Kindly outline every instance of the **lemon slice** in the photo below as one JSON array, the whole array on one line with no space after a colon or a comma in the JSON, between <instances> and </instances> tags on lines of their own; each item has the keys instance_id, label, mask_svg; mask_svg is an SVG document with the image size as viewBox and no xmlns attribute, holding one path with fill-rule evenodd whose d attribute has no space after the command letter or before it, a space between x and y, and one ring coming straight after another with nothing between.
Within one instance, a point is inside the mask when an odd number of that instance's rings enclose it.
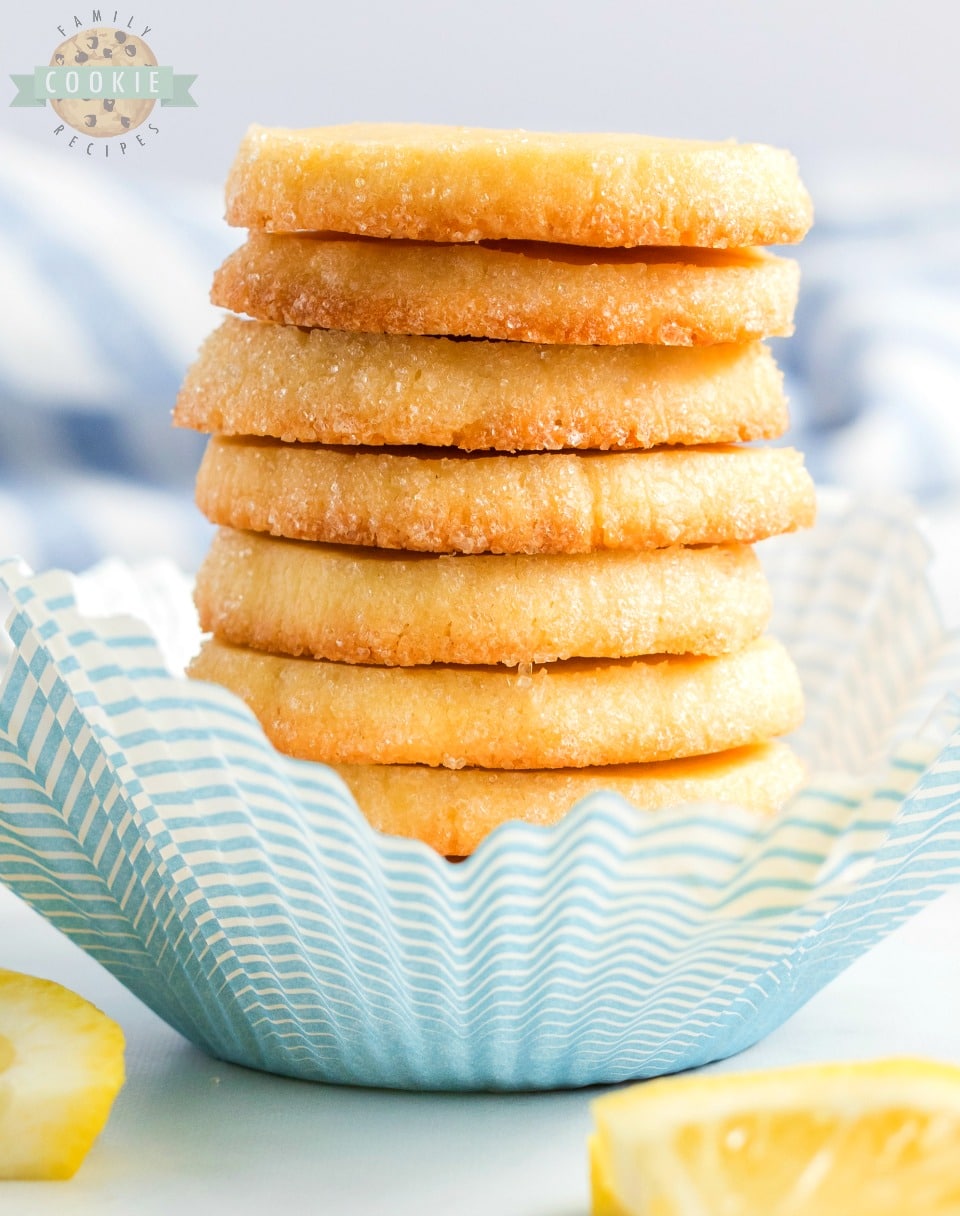
<instances>
[{"instance_id":1,"label":"lemon slice","mask_svg":"<svg viewBox=\"0 0 960 1216\"><path fill-rule=\"evenodd\" d=\"M92 1005L56 983L0 969L0 1180L49 1180L69 1178L76 1172L104 1125L124 1077L124 1038L119 1026Z\"/></svg>"},{"instance_id":2,"label":"lemon slice","mask_svg":"<svg viewBox=\"0 0 960 1216\"><path fill-rule=\"evenodd\" d=\"M737 1075L695 1076L653 1081L605 1096L592 1106L597 1129L590 1146L594 1216L815 1216L956 1216L960 1211L960 1068L924 1061L906 1059L838 1065L825 1065Z\"/></svg>"}]
</instances>

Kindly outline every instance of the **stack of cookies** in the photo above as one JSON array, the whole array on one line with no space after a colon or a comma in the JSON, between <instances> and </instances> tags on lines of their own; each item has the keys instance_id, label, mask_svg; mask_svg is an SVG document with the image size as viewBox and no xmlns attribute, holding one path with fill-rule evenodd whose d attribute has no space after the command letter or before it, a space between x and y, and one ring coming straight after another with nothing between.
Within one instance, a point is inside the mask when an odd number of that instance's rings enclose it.
<instances>
[{"instance_id":1,"label":"stack of cookies","mask_svg":"<svg viewBox=\"0 0 960 1216\"><path fill-rule=\"evenodd\" d=\"M355 126L298 131L251 129L228 179L228 220L252 231L215 275L212 300L236 313L206 343L177 400L176 423L212 433L196 485L199 506L221 529L196 581L201 626L211 634L190 674L226 685L248 703L279 750L335 766L375 827L421 838L445 855L466 856L494 826L511 818L549 824L594 789L613 789L644 810L696 799L727 800L772 811L797 788L802 768L787 746L770 741L799 724L803 703L796 671L780 644L764 635L772 605L752 543L813 522L814 489L795 450L743 444L782 435L788 422L780 375L762 337L790 333L798 283L797 265L756 247L801 239L812 213L790 155L764 146L406 126Z\"/></svg>"}]
</instances>

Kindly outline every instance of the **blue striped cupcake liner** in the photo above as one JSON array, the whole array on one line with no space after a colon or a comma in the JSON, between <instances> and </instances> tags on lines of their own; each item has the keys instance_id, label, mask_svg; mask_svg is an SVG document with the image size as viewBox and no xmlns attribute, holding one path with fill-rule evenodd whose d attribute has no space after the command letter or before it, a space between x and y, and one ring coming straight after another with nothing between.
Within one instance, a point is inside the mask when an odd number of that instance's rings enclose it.
<instances>
[{"instance_id":1,"label":"blue striped cupcake liner","mask_svg":"<svg viewBox=\"0 0 960 1216\"><path fill-rule=\"evenodd\" d=\"M333 771L276 753L245 706L222 688L185 681L178 672L198 635L186 579L161 569L138 573L115 565L78 578L56 571L32 576L12 560L0 565L0 578L15 606L9 625L13 651L0 692L0 878L187 1038L216 1057L271 1072L328 1082L424 1089L539 1089L621 1081L689 1068L743 1050L779 1025L826 983L960 876L960 699L960 645L943 635L924 574L928 557L908 509L895 503L829 500L816 531L763 546L778 606L775 628L797 657L809 699L809 720L793 740L816 776L780 816L766 820L739 808L700 804L642 816L612 792L591 795L553 828L505 824L465 862L452 866L420 843L376 834Z\"/></svg>"}]
</instances>

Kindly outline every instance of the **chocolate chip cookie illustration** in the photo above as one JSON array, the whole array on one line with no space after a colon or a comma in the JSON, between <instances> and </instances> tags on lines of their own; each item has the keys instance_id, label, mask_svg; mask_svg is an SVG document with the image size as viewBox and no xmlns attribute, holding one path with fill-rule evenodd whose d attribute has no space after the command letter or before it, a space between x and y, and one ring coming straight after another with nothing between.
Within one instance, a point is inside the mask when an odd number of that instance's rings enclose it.
<instances>
[{"instance_id":1,"label":"chocolate chip cookie illustration","mask_svg":"<svg viewBox=\"0 0 960 1216\"><path fill-rule=\"evenodd\" d=\"M157 66L157 60L149 46L139 37L125 31L109 27L84 29L60 44L51 57L50 66L78 66L111 68L122 65ZM155 98L128 97L83 99L78 98L51 99L50 105L63 121L78 131L97 137L109 137L131 132L149 118L155 104Z\"/></svg>"}]
</instances>

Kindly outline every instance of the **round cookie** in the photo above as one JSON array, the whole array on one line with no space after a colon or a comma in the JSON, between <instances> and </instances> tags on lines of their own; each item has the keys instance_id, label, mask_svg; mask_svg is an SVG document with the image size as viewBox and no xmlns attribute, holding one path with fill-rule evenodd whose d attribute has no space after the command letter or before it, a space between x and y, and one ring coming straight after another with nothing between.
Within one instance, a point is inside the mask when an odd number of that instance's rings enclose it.
<instances>
[{"instance_id":1,"label":"round cookie","mask_svg":"<svg viewBox=\"0 0 960 1216\"><path fill-rule=\"evenodd\" d=\"M603 660L574 659L526 669L451 666L407 667L368 666L271 655L210 639L190 665L189 675L226 686L248 704L276 749L301 758L336 764L415 764L512 769L575 767L655 761L709 753L768 740L797 726L802 716L802 691L793 663L780 643L763 637L734 654L709 658L688 656Z\"/></svg>"},{"instance_id":2,"label":"round cookie","mask_svg":"<svg viewBox=\"0 0 960 1216\"><path fill-rule=\"evenodd\" d=\"M475 449L529 450L647 448L662 444L726 443L778 437L786 430L787 414L781 376L768 349L759 342L691 348L654 346L578 346L456 340L424 336L369 334L296 327L229 318L205 342L180 391L174 417L176 424L204 431L346 445L420 444Z\"/></svg>"},{"instance_id":3,"label":"round cookie","mask_svg":"<svg viewBox=\"0 0 960 1216\"><path fill-rule=\"evenodd\" d=\"M195 595L202 629L229 642L271 652L356 663L408 666L434 663L497 664L542 663L576 656L610 658L662 653L720 654L739 649L763 632L772 609L768 585L754 553L745 545L589 554L445 556L307 543L224 529L219 532L197 576Z\"/></svg>"},{"instance_id":4,"label":"round cookie","mask_svg":"<svg viewBox=\"0 0 960 1216\"><path fill-rule=\"evenodd\" d=\"M568 134L388 123L347 125L298 130L251 127L242 142L227 181L227 220L233 225L277 231L316 230L440 241L516 238L595 246L679 245L725 247L785 243L800 240L812 222L812 206L790 153L764 145L655 138L628 134Z\"/></svg>"},{"instance_id":5,"label":"round cookie","mask_svg":"<svg viewBox=\"0 0 960 1216\"><path fill-rule=\"evenodd\" d=\"M547 343L692 345L745 342L762 336L791 334L799 279L797 263L757 250L586 249L581 247L513 242L461 245L334 237L321 234L277 235L256 232L217 269L210 297L215 304L258 319L302 326L379 333L468 336Z\"/></svg>"},{"instance_id":6,"label":"round cookie","mask_svg":"<svg viewBox=\"0 0 960 1216\"><path fill-rule=\"evenodd\" d=\"M418 838L443 855L455 858L470 855L490 832L508 820L544 826L556 823L582 798L602 790L616 792L645 813L696 801L731 803L762 814L774 814L802 785L805 768L787 745L772 742L701 757L636 765L617 765L594 768L516 771L480 769L452 770L422 766L388 765L336 766L371 826L385 833Z\"/></svg>"},{"instance_id":7,"label":"round cookie","mask_svg":"<svg viewBox=\"0 0 960 1216\"><path fill-rule=\"evenodd\" d=\"M781 448L719 447L671 448L615 453L534 453L483 455L432 449L394 450L335 448L216 436L210 438L197 478L195 499L207 518L220 525L307 540L429 552L574 553L605 549L649 549L677 545L748 543L813 523L815 491L798 452Z\"/></svg>"},{"instance_id":8,"label":"round cookie","mask_svg":"<svg viewBox=\"0 0 960 1216\"><path fill-rule=\"evenodd\" d=\"M85 66L90 67L157 66L157 60L148 45L139 37L124 30L111 27L97 27L80 31L63 42L56 48L50 61L50 66ZM51 99L51 107L68 125L94 137L111 137L132 131L146 121L156 104L153 98L81 98Z\"/></svg>"}]
</instances>

